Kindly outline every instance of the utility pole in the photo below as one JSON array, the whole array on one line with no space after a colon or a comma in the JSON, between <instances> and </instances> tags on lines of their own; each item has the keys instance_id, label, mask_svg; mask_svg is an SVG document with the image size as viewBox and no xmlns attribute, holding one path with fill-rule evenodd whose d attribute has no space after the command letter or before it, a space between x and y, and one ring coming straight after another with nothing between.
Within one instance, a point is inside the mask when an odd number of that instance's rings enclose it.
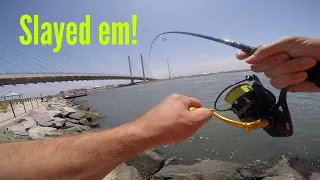
<instances>
[{"instance_id":1,"label":"utility pole","mask_svg":"<svg viewBox=\"0 0 320 180\"><path fill-rule=\"evenodd\" d=\"M169 75L169 79L171 79L171 75L169 63L167 58L167 66Z\"/></svg>"},{"instance_id":2,"label":"utility pole","mask_svg":"<svg viewBox=\"0 0 320 180\"><path fill-rule=\"evenodd\" d=\"M128 60L130 73L130 77L132 77L132 73L131 64L130 57L128 55ZM132 80L131 78L131 83L129 84L134 84L133 78Z\"/></svg>"},{"instance_id":3,"label":"utility pole","mask_svg":"<svg viewBox=\"0 0 320 180\"><path fill-rule=\"evenodd\" d=\"M142 71L143 73L144 83L146 80L144 69L144 65L143 60L142 53L140 53L141 59Z\"/></svg>"}]
</instances>

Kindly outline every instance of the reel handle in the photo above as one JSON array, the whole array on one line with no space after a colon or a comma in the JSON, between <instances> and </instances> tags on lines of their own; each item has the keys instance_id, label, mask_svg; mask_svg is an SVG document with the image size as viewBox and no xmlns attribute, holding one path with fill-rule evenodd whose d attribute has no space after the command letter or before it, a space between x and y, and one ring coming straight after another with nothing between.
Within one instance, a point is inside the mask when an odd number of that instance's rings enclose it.
<instances>
[{"instance_id":1,"label":"reel handle","mask_svg":"<svg viewBox=\"0 0 320 180\"><path fill-rule=\"evenodd\" d=\"M252 122L242 122L234 120L229 119L220 115L217 113L212 109L210 109L215 117L224 122L233 126L243 129L247 131L251 131L255 129L261 128L265 128L269 126L269 121L265 119L259 119ZM189 110L190 111L194 111L198 108L194 107L190 107Z\"/></svg>"}]
</instances>

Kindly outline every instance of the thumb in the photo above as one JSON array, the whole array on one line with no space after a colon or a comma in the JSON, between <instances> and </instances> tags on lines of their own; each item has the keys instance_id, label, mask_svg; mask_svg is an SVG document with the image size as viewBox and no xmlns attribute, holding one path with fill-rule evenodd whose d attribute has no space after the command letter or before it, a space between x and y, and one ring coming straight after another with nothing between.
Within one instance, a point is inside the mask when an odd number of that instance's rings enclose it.
<instances>
[{"instance_id":1,"label":"thumb","mask_svg":"<svg viewBox=\"0 0 320 180\"><path fill-rule=\"evenodd\" d=\"M195 121L199 123L205 123L211 119L213 115L211 110L207 108L199 108L191 112L192 116L194 120Z\"/></svg>"},{"instance_id":2,"label":"thumb","mask_svg":"<svg viewBox=\"0 0 320 180\"><path fill-rule=\"evenodd\" d=\"M294 37L284 37L279 40L269 44L257 47L255 51L252 56L248 57L246 60L247 63L252 64L256 64L261 62L270 56L281 52L286 52L294 45L296 38Z\"/></svg>"}]
</instances>

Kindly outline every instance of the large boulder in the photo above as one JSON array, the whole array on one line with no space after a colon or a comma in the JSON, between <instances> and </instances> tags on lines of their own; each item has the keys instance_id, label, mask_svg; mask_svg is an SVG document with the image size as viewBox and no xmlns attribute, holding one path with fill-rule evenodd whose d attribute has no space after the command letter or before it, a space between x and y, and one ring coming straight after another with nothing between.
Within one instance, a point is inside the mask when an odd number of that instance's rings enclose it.
<instances>
[{"instance_id":1,"label":"large boulder","mask_svg":"<svg viewBox=\"0 0 320 180\"><path fill-rule=\"evenodd\" d=\"M38 125L46 127L51 126L52 124L55 120L53 116L50 116L50 114L48 112L41 109L33 109L35 110L31 110L28 114L29 116L35 120L38 124Z\"/></svg>"},{"instance_id":2,"label":"large boulder","mask_svg":"<svg viewBox=\"0 0 320 180\"><path fill-rule=\"evenodd\" d=\"M149 150L146 151L140 154L126 162L126 164L130 166L134 166L139 172L139 173L143 179L147 179L160 170L163 166L165 162L166 158L162 155L153 151Z\"/></svg>"},{"instance_id":3,"label":"large boulder","mask_svg":"<svg viewBox=\"0 0 320 180\"><path fill-rule=\"evenodd\" d=\"M60 110L62 113L64 117L66 117L71 114L76 112L77 110L74 109L70 107L63 107L61 108L60 109Z\"/></svg>"},{"instance_id":4,"label":"large boulder","mask_svg":"<svg viewBox=\"0 0 320 180\"><path fill-rule=\"evenodd\" d=\"M61 118L59 117L55 117L55 121L58 122L63 125L66 123L66 119Z\"/></svg>"},{"instance_id":5,"label":"large boulder","mask_svg":"<svg viewBox=\"0 0 320 180\"><path fill-rule=\"evenodd\" d=\"M56 117L61 117L62 118L63 117L63 113L62 112L58 110L53 110L55 111L47 111L49 114L49 116Z\"/></svg>"},{"instance_id":6,"label":"large boulder","mask_svg":"<svg viewBox=\"0 0 320 180\"><path fill-rule=\"evenodd\" d=\"M73 123L76 124L80 124L79 120L77 120L69 118L65 118L67 122Z\"/></svg>"},{"instance_id":7,"label":"large boulder","mask_svg":"<svg viewBox=\"0 0 320 180\"><path fill-rule=\"evenodd\" d=\"M7 133L9 134L23 136L28 136L28 133L23 125L18 124L7 128Z\"/></svg>"},{"instance_id":8,"label":"large boulder","mask_svg":"<svg viewBox=\"0 0 320 180\"><path fill-rule=\"evenodd\" d=\"M36 122L29 116L26 116L17 121L18 123L18 124L11 126L7 128L6 134L11 135L15 138L20 139L25 139L28 135L28 133L29 129L36 126Z\"/></svg>"},{"instance_id":9,"label":"large boulder","mask_svg":"<svg viewBox=\"0 0 320 180\"><path fill-rule=\"evenodd\" d=\"M140 180L142 179L137 170L137 169L131 166L127 166L128 165L124 164L125 163L121 164L106 176L101 180Z\"/></svg>"},{"instance_id":10,"label":"large boulder","mask_svg":"<svg viewBox=\"0 0 320 180\"><path fill-rule=\"evenodd\" d=\"M282 176L286 175L298 180L301 179L309 179L313 173L318 173L320 172L320 168L318 168L315 164L297 156L291 153L285 153L287 154L280 155L272 158L260 163L250 168L254 170L263 172L269 176L267 177L278 176Z\"/></svg>"},{"instance_id":11,"label":"large boulder","mask_svg":"<svg viewBox=\"0 0 320 180\"><path fill-rule=\"evenodd\" d=\"M59 110L61 108L65 106L65 103L59 102L52 102L48 104L46 108L46 110L53 111Z\"/></svg>"},{"instance_id":12,"label":"large boulder","mask_svg":"<svg viewBox=\"0 0 320 180\"><path fill-rule=\"evenodd\" d=\"M90 122L89 126L92 128L96 128L99 127L99 122Z\"/></svg>"},{"instance_id":13,"label":"large boulder","mask_svg":"<svg viewBox=\"0 0 320 180\"><path fill-rule=\"evenodd\" d=\"M18 119L18 123L17 125L23 126L27 132L30 128L37 126L35 125L37 124L35 120L29 116L24 116L26 117L22 117L19 121Z\"/></svg>"},{"instance_id":14,"label":"large boulder","mask_svg":"<svg viewBox=\"0 0 320 180\"><path fill-rule=\"evenodd\" d=\"M56 128L48 127L42 127L39 126L35 127L29 130L28 133L30 139L44 139L48 137L56 136L61 135L56 132L57 129Z\"/></svg>"},{"instance_id":15,"label":"large boulder","mask_svg":"<svg viewBox=\"0 0 320 180\"><path fill-rule=\"evenodd\" d=\"M245 179L238 176L238 169L241 168L241 165L235 164L230 162L226 162L217 160L204 160L197 163L191 164L187 163L185 164L182 162L178 164L170 165L166 166L157 173L150 179L155 180L165 180L169 179L202 180L209 180L213 179L217 180L234 179L236 180L241 179Z\"/></svg>"},{"instance_id":16,"label":"large boulder","mask_svg":"<svg viewBox=\"0 0 320 180\"><path fill-rule=\"evenodd\" d=\"M71 123L67 121L65 124L65 127L64 125L65 130L69 131L73 131L80 132L87 131L91 130L91 128L87 126L85 126L78 124Z\"/></svg>"},{"instance_id":17,"label":"large boulder","mask_svg":"<svg viewBox=\"0 0 320 180\"><path fill-rule=\"evenodd\" d=\"M216 180L228 179L243 180L250 179L273 180L300 180L315 179L319 177L320 168L308 161L300 158L290 153L288 153L251 166L245 166L228 162L221 161L215 160L211 160L195 161L191 163L183 160L177 163L177 160L170 162L164 166L161 170L152 176L151 180L179 179L205 180L218 179Z\"/></svg>"},{"instance_id":18,"label":"large boulder","mask_svg":"<svg viewBox=\"0 0 320 180\"><path fill-rule=\"evenodd\" d=\"M86 118L83 118L79 120L80 124L87 126L91 125L90 124Z\"/></svg>"},{"instance_id":19,"label":"large boulder","mask_svg":"<svg viewBox=\"0 0 320 180\"><path fill-rule=\"evenodd\" d=\"M103 116L95 112L91 111L86 111L86 113L85 118L89 121L93 121L103 117Z\"/></svg>"},{"instance_id":20,"label":"large boulder","mask_svg":"<svg viewBox=\"0 0 320 180\"><path fill-rule=\"evenodd\" d=\"M79 120L85 117L86 115L86 113L82 111L78 111L78 112L73 113L68 116L70 118L74 119Z\"/></svg>"}]
</instances>

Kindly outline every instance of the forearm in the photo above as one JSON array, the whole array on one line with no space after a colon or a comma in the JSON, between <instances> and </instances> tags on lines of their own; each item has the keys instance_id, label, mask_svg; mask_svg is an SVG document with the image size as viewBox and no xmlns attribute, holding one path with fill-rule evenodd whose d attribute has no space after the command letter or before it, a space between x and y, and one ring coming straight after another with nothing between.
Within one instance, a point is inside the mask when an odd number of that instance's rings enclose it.
<instances>
[{"instance_id":1,"label":"forearm","mask_svg":"<svg viewBox=\"0 0 320 180\"><path fill-rule=\"evenodd\" d=\"M1 161L0 168L0 179L101 179L121 163L150 148L156 145L153 140L135 120L134 122L109 130L84 134L78 136L59 138L47 141L34 141L18 143L4 144L0 145L0 157Z\"/></svg>"}]
</instances>

